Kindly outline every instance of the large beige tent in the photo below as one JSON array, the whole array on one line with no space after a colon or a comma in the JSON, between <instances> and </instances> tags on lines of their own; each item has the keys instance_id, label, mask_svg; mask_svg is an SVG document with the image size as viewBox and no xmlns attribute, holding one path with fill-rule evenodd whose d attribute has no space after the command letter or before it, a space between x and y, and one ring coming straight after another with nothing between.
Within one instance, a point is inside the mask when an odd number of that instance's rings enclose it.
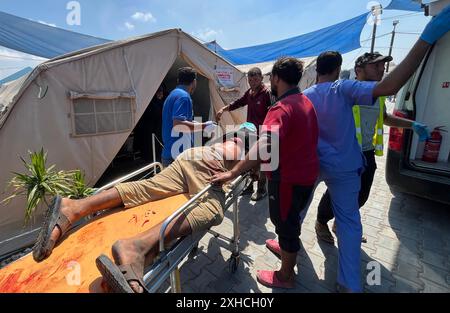
<instances>
[{"instance_id":1,"label":"large beige tent","mask_svg":"<svg viewBox=\"0 0 450 313\"><path fill-rule=\"evenodd\" d=\"M163 80L171 90L175 85L177 67L192 65L199 73L198 88L194 96L194 113L210 120L216 111L226 104L219 90L218 68L227 72L228 83L237 87L241 95L247 88L245 74L184 32L174 29L136 38L101 45L64 55L41 64L28 75L1 87L0 96L0 199L6 198L10 193L4 191L14 172L25 172L19 156L27 157L29 151L38 151L43 147L48 153L48 165L55 164L57 169L66 170L79 169L83 170L90 185L94 185L117 154L144 112ZM41 222L40 215L27 227L23 227L25 198L13 200L9 205L0 204L0 256L30 244L34 241ZM245 109L225 114L221 122L225 124L236 124L245 121Z\"/></svg>"}]
</instances>

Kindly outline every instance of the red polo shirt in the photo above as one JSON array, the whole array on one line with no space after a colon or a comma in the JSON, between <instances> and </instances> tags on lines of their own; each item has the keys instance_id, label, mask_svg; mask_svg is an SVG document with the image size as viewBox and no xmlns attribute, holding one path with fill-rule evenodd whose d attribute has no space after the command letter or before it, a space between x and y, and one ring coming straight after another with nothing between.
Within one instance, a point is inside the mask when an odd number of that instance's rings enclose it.
<instances>
[{"instance_id":1,"label":"red polo shirt","mask_svg":"<svg viewBox=\"0 0 450 313\"><path fill-rule=\"evenodd\" d=\"M229 112L247 105L248 106L247 113L247 121L253 123L258 129L263 123L267 113L271 105L271 93L269 89L263 84L257 93L252 94L251 89L247 90L245 94L239 99L235 101L229 106Z\"/></svg>"},{"instance_id":2,"label":"red polo shirt","mask_svg":"<svg viewBox=\"0 0 450 313\"><path fill-rule=\"evenodd\" d=\"M266 133L270 134L273 143L277 135L279 139L279 166L266 173L269 179L287 183L308 186L314 185L319 173L319 161L317 153L318 135L318 126L316 114L313 106L309 99L305 96L296 88L285 94L269 111L264 122L262 136Z\"/></svg>"}]
</instances>

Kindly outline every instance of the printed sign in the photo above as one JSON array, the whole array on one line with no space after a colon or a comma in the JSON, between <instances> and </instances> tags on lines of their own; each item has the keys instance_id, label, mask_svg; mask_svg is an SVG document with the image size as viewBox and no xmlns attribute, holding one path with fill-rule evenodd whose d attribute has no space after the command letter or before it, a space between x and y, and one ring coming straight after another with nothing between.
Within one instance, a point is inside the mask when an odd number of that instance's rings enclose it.
<instances>
[{"instance_id":1,"label":"printed sign","mask_svg":"<svg viewBox=\"0 0 450 313\"><path fill-rule=\"evenodd\" d=\"M217 67L216 72L217 77L219 85L225 87L233 87L234 85L234 79L233 68L228 66L220 66L222 67Z\"/></svg>"}]
</instances>

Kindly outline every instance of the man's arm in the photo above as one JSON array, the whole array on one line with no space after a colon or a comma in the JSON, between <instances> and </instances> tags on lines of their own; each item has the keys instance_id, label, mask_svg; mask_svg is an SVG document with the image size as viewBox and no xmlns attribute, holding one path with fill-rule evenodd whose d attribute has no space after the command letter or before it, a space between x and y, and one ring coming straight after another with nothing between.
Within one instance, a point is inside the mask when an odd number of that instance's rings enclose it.
<instances>
[{"instance_id":1,"label":"man's arm","mask_svg":"<svg viewBox=\"0 0 450 313\"><path fill-rule=\"evenodd\" d=\"M428 23L423 32L420 38L413 47L406 57L387 77L377 84L373 91L373 97L376 98L382 96L395 95L413 74L419 66L430 47L450 30L450 4Z\"/></svg>"},{"instance_id":2,"label":"man's arm","mask_svg":"<svg viewBox=\"0 0 450 313\"><path fill-rule=\"evenodd\" d=\"M424 141L430 137L430 134L426 125L418 122L399 117L389 114L385 111L384 114L384 125L390 126L391 127L395 127L407 129L412 129L418 136L420 141Z\"/></svg>"},{"instance_id":3,"label":"man's arm","mask_svg":"<svg viewBox=\"0 0 450 313\"><path fill-rule=\"evenodd\" d=\"M232 103L226 106L225 106L216 113L216 120L219 121L224 112L227 111L229 112L237 109L246 105L247 105L247 100L248 90L244 95Z\"/></svg>"},{"instance_id":4,"label":"man's arm","mask_svg":"<svg viewBox=\"0 0 450 313\"><path fill-rule=\"evenodd\" d=\"M224 173L220 173L213 176L210 183L217 184L221 184L234 179L240 175L260 165L261 159L259 153L258 154L259 149L266 149L264 151L270 151L270 143L267 136L262 136L257 142L250 150L246 156L244 160L239 161L230 171Z\"/></svg>"},{"instance_id":5,"label":"man's arm","mask_svg":"<svg viewBox=\"0 0 450 313\"><path fill-rule=\"evenodd\" d=\"M413 121L403 118L392 115L385 112L384 115L384 125L392 127L405 128L412 129L413 123Z\"/></svg>"},{"instance_id":6,"label":"man's arm","mask_svg":"<svg viewBox=\"0 0 450 313\"><path fill-rule=\"evenodd\" d=\"M206 127L213 124L213 122L209 121L204 123L200 123L184 120L180 120L174 119L173 122L173 129L178 132L184 133L189 132L197 132L201 131Z\"/></svg>"},{"instance_id":7,"label":"man's arm","mask_svg":"<svg viewBox=\"0 0 450 313\"><path fill-rule=\"evenodd\" d=\"M381 96L387 96L396 94L414 73L420 65L427 52L431 45L424 41L419 39L403 61L390 73L381 81L376 85L373 91L373 97L377 98Z\"/></svg>"}]
</instances>

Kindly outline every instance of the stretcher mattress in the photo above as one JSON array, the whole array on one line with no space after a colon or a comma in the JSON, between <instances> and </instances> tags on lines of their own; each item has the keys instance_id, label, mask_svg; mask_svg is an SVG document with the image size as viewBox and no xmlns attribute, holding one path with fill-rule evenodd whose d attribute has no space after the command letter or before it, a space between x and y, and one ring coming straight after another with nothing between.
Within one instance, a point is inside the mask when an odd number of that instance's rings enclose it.
<instances>
[{"instance_id":1,"label":"stretcher mattress","mask_svg":"<svg viewBox=\"0 0 450 313\"><path fill-rule=\"evenodd\" d=\"M111 247L115 241L134 236L151 228L162 222L189 199L185 194L172 197L126 210L117 209L106 215L99 216L82 227L69 232L61 242L55 248L50 256L39 264L33 260L31 253L0 270L0 293L95 293L103 291L101 276L95 265L95 259L102 253L112 258Z\"/></svg>"}]
</instances>

